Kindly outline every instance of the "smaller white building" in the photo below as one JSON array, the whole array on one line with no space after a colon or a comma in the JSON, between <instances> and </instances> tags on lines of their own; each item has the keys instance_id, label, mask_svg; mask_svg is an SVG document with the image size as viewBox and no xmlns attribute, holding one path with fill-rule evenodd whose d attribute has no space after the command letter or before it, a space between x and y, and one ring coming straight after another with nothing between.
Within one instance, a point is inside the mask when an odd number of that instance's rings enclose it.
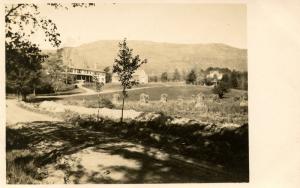
<instances>
[{"instance_id":1,"label":"smaller white building","mask_svg":"<svg viewBox=\"0 0 300 188\"><path fill-rule=\"evenodd\" d=\"M206 78L212 79L211 80L214 85L217 85L222 78L223 78L223 74L220 72L216 70L212 70L214 71L210 71L209 74L207 74Z\"/></svg>"},{"instance_id":2,"label":"smaller white building","mask_svg":"<svg viewBox=\"0 0 300 188\"><path fill-rule=\"evenodd\" d=\"M205 77L212 79L221 80L223 78L223 74L216 70L212 71L210 71L208 75Z\"/></svg>"},{"instance_id":3,"label":"smaller white building","mask_svg":"<svg viewBox=\"0 0 300 188\"><path fill-rule=\"evenodd\" d=\"M135 80L142 84L148 83L148 76L144 70L137 70L133 75L133 80ZM119 81L119 77L115 72L112 76L112 83L120 83Z\"/></svg>"}]
</instances>

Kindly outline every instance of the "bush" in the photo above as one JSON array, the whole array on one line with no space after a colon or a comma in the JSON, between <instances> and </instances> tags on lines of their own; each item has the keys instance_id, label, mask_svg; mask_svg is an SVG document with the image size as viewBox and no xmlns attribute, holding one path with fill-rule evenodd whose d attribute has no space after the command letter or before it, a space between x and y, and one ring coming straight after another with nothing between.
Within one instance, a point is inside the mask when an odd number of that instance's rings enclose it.
<instances>
[{"instance_id":1,"label":"bush","mask_svg":"<svg viewBox=\"0 0 300 188\"><path fill-rule=\"evenodd\" d=\"M214 86L212 91L213 93L218 95L220 97L218 98L223 98L224 94L228 92L229 92L229 87L227 86L228 85L222 82L218 83L218 84Z\"/></svg>"},{"instance_id":2,"label":"bush","mask_svg":"<svg viewBox=\"0 0 300 188\"><path fill-rule=\"evenodd\" d=\"M73 89L76 87L74 85L64 84L66 83L61 83L61 84L57 91L59 92L68 91Z\"/></svg>"},{"instance_id":3,"label":"bush","mask_svg":"<svg viewBox=\"0 0 300 188\"><path fill-rule=\"evenodd\" d=\"M90 100L85 101L84 107L85 106L89 108L109 108L111 109L115 107L113 103L111 102L112 101L106 98L100 98L100 99L96 101Z\"/></svg>"},{"instance_id":4,"label":"bush","mask_svg":"<svg viewBox=\"0 0 300 188\"><path fill-rule=\"evenodd\" d=\"M140 103L148 103L150 98L149 95L148 95L144 93L140 94Z\"/></svg>"},{"instance_id":5,"label":"bush","mask_svg":"<svg viewBox=\"0 0 300 188\"><path fill-rule=\"evenodd\" d=\"M70 111L71 110L64 110L66 111L61 114L61 115L64 121L67 122L74 123L79 121L80 119L80 115L78 113Z\"/></svg>"},{"instance_id":6,"label":"bush","mask_svg":"<svg viewBox=\"0 0 300 188\"><path fill-rule=\"evenodd\" d=\"M113 107L114 109L114 105L110 100L105 98L101 98L98 102L99 106L102 108L104 107L112 109Z\"/></svg>"},{"instance_id":7,"label":"bush","mask_svg":"<svg viewBox=\"0 0 300 188\"><path fill-rule=\"evenodd\" d=\"M36 87L36 93L39 94L43 94L52 93L54 92L53 88L50 83L46 82L42 82L41 84Z\"/></svg>"}]
</instances>

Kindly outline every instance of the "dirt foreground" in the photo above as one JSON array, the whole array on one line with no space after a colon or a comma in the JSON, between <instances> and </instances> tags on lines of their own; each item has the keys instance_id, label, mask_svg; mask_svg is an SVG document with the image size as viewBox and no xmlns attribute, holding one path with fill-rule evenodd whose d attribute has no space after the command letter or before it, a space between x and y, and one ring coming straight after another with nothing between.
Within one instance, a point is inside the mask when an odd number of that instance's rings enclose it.
<instances>
[{"instance_id":1,"label":"dirt foreground","mask_svg":"<svg viewBox=\"0 0 300 188\"><path fill-rule=\"evenodd\" d=\"M39 165L38 172L44 174L44 178L36 183L64 184L62 183L183 183L192 182L196 183L205 182L232 182L236 178L222 171L222 168L216 165L210 164L204 161L195 163L191 162L183 156L171 154L159 148L155 148L143 145L139 143L118 138L110 133L89 130L73 125L59 121L59 120L46 115L28 111L18 106L16 101L7 100L7 121L9 126L7 128L7 140L12 138L11 145L7 145L7 152L11 151L16 147L13 143L19 143L18 149L30 150L30 157L35 163ZM22 137L22 140L17 140Z\"/></svg>"}]
</instances>

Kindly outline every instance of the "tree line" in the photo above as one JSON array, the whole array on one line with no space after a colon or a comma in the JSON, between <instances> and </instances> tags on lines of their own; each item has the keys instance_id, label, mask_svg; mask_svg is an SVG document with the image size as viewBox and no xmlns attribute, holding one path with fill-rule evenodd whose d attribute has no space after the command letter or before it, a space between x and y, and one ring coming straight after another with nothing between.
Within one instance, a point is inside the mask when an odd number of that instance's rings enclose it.
<instances>
[{"instance_id":1,"label":"tree line","mask_svg":"<svg viewBox=\"0 0 300 188\"><path fill-rule=\"evenodd\" d=\"M183 71L181 72L176 68L172 73L164 72L159 75L150 75L149 78L149 82L160 82L158 81L164 82L179 81L194 85L205 85L210 86L214 85L214 78L207 77L212 71L216 71L222 74L222 79L218 81L230 88L246 90L247 90L248 86L248 75L247 71L241 71L231 70L227 68L210 67L204 70L202 69L198 69L194 68L187 72Z\"/></svg>"}]
</instances>

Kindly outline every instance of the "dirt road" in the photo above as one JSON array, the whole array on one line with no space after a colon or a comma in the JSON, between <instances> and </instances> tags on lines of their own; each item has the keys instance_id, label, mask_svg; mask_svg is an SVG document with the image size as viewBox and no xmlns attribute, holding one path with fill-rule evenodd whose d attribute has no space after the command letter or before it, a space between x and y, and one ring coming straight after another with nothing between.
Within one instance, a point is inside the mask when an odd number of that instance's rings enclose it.
<instances>
[{"instance_id":1,"label":"dirt road","mask_svg":"<svg viewBox=\"0 0 300 188\"><path fill-rule=\"evenodd\" d=\"M33 112L27 110L18 106L17 103L18 103L17 100L10 99L12 100L6 100L6 122L11 125L14 124L22 122L44 121L60 121L59 119L48 116L49 115L40 114Z\"/></svg>"}]
</instances>

